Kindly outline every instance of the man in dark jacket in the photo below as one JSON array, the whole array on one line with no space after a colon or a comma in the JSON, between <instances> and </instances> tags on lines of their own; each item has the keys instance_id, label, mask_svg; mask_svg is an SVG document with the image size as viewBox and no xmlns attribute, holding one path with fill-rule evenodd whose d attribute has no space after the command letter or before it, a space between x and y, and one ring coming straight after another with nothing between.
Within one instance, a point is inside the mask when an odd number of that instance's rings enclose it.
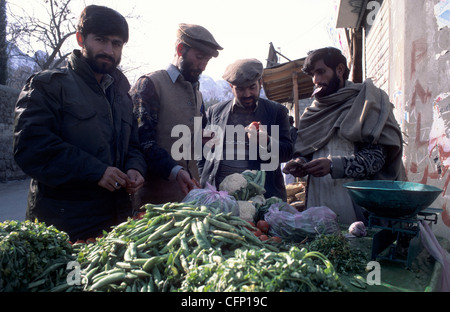
<instances>
[{"instance_id":1,"label":"man in dark jacket","mask_svg":"<svg viewBox=\"0 0 450 312\"><path fill-rule=\"evenodd\" d=\"M133 119L132 102L128 94L130 86L128 80L117 68L121 58L123 45L128 41L128 24L122 15L109 8L93 5L85 8L81 14L76 35L76 39L82 50L74 50L68 60L68 68L43 71L30 77L20 95L15 109L14 152L16 163L32 178L28 198L27 219L43 222L67 233L72 241L94 237L123 221L132 214L129 194L136 192L143 185L147 165L139 148L136 123Z\"/></svg>"},{"instance_id":2,"label":"man in dark jacket","mask_svg":"<svg viewBox=\"0 0 450 312\"><path fill-rule=\"evenodd\" d=\"M289 130L288 110L280 104L260 97L263 67L262 63L255 59L242 59L228 66L223 76L224 80L230 83L234 99L213 105L206 111L206 118L205 137L209 132L214 134L213 138L207 142L203 152L204 158L198 163L201 174L201 183L203 187L208 183L218 188L225 177L234 173L240 173L247 169L266 171L265 197L276 196L286 201L287 197L284 181L279 164L288 161L292 152L292 143Z\"/></svg>"}]
</instances>

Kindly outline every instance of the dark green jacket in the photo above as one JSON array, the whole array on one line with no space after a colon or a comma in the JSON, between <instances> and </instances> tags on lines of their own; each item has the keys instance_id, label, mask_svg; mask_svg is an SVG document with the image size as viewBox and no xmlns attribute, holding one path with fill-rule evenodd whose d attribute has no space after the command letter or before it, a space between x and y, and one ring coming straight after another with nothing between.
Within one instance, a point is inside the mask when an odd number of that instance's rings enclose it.
<instances>
[{"instance_id":1,"label":"dark green jacket","mask_svg":"<svg viewBox=\"0 0 450 312\"><path fill-rule=\"evenodd\" d=\"M131 213L129 196L125 190L111 192L97 185L108 166L118 167L124 172L130 169L135 169L146 175L146 165L139 148L136 123L133 116L131 99L128 94L130 85L125 76L118 70L113 73L114 83L104 92L97 82L91 69L81 57L79 51L75 50L69 58L69 64L67 68L43 71L30 77L23 89L16 104L14 138L14 152L15 160L25 173L32 178L28 201L27 218L42 221L48 225L52 224L69 234L71 239L84 239L100 233L104 230L109 230L111 226L126 219Z\"/></svg>"}]
</instances>

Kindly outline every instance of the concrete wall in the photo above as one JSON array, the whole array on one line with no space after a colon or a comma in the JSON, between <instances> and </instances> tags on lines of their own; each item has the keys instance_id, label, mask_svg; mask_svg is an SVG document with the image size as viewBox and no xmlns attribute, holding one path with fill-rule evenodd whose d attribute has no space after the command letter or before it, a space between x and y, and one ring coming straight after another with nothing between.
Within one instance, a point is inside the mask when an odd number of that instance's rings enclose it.
<instances>
[{"instance_id":1,"label":"concrete wall","mask_svg":"<svg viewBox=\"0 0 450 312\"><path fill-rule=\"evenodd\" d=\"M4 182L12 180L22 179L26 177L22 170L18 167L13 158L13 135L14 113L14 107L20 91L15 89L0 85L0 182Z\"/></svg>"},{"instance_id":2,"label":"concrete wall","mask_svg":"<svg viewBox=\"0 0 450 312\"><path fill-rule=\"evenodd\" d=\"M450 114L450 32L447 15L441 14L443 5L450 11L450 0L384 0L389 1L390 9L390 44L389 95L395 106L397 118L405 134L406 146L404 156L404 160L409 180L439 187L445 190L431 207L444 209L437 224L434 229L436 235L450 238L450 192L448 188L450 179Z\"/></svg>"}]
</instances>

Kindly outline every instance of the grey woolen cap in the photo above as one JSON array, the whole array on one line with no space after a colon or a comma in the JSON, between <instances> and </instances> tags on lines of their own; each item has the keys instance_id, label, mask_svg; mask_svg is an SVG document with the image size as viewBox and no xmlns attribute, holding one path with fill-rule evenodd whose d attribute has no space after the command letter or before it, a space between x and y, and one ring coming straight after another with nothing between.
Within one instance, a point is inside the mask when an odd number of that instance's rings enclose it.
<instances>
[{"instance_id":1,"label":"grey woolen cap","mask_svg":"<svg viewBox=\"0 0 450 312\"><path fill-rule=\"evenodd\" d=\"M177 32L177 37L187 45L191 47L195 48L214 57L217 57L219 53L218 51L223 49L216 41L212 34L205 28L199 25L180 23Z\"/></svg>"},{"instance_id":2,"label":"grey woolen cap","mask_svg":"<svg viewBox=\"0 0 450 312\"><path fill-rule=\"evenodd\" d=\"M232 64L228 65L222 78L226 81L235 86L245 87L251 85L257 81L262 77L263 69L263 64L256 59L242 59L236 61Z\"/></svg>"}]
</instances>

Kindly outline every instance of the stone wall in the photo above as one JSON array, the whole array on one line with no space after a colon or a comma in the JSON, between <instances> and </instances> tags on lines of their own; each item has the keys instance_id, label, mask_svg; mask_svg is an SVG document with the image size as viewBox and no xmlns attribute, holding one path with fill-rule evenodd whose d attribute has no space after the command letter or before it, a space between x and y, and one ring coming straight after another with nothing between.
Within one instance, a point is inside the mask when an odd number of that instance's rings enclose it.
<instances>
[{"instance_id":1,"label":"stone wall","mask_svg":"<svg viewBox=\"0 0 450 312\"><path fill-rule=\"evenodd\" d=\"M10 88L0 84L0 182L4 182L14 180L24 179L26 176L13 159L13 136L14 114L14 107L20 91L15 89Z\"/></svg>"}]
</instances>

